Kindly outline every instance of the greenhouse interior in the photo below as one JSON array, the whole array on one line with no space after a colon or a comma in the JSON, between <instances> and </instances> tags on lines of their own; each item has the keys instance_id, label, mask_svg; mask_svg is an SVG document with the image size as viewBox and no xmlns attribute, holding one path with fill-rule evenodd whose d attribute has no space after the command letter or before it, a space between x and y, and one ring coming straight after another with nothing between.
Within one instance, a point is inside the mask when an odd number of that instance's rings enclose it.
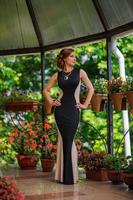
<instances>
[{"instance_id":1,"label":"greenhouse interior","mask_svg":"<svg viewBox=\"0 0 133 200\"><path fill-rule=\"evenodd\" d=\"M124 200L133 198L133 0L127 0L13 0L0 0L0 116L0 200L41 200L45 199L70 200L86 200L90 199L99 200ZM70 55L74 55L75 63L72 70L66 75L62 76L65 71L59 70L58 61L59 54L66 50L71 50L71 54L66 57L61 58L64 64ZM75 94L71 96L72 87L70 85L69 92L66 83L73 79L75 84L77 72L82 76L78 76L80 87L75 90ZM76 102L76 94L78 94L80 109L73 108L69 108L73 100L72 97L75 97L74 102ZM72 135L73 129L75 132L71 145L67 144L68 137ZM50 98L54 102L62 103L62 106L52 106L49 101ZM64 95L60 98L61 81L65 82L63 91ZM58 73L58 81L52 86L53 76ZM90 84L94 90L90 98L91 90ZM76 120L79 120L75 130ZM76 182L74 176L75 172L77 177ZM85 106L88 98L90 102ZM86 74L85 78L80 74ZM63 101L66 105L63 108ZM65 147L70 146L69 150ZM65 90L68 96L65 96ZM49 91L49 98L47 95Z\"/></svg>"}]
</instances>

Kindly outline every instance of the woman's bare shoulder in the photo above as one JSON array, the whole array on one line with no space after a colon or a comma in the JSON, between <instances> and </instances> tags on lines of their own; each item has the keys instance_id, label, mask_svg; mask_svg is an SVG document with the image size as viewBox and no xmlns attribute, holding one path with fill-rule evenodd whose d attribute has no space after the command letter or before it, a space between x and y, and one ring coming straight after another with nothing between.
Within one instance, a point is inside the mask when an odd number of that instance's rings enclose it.
<instances>
[{"instance_id":1,"label":"woman's bare shoulder","mask_svg":"<svg viewBox=\"0 0 133 200\"><path fill-rule=\"evenodd\" d=\"M55 72L51 77L52 80L53 78L53 80L57 81L58 73L59 72Z\"/></svg>"},{"instance_id":2,"label":"woman's bare shoulder","mask_svg":"<svg viewBox=\"0 0 133 200\"><path fill-rule=\"evenodd\" d=\"M80 77L81 79L85 76L88 74L84 71L86 70L80 69Z\"/></svg>"}]
</instances>

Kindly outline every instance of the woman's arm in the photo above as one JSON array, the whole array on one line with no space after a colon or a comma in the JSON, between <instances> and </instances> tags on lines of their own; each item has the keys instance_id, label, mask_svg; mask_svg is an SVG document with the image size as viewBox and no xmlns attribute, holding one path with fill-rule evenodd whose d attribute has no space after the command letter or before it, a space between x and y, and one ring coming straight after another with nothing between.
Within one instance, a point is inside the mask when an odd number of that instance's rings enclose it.
<instances>
[{"instance_id":1,"label":"woman's arm","mask_svg":"<svg viewBox=\"0 0 133 200\"><path fill-rule=\"evenodd\" d=\"M82 104L80 103L79 107L83 108L87 108L90 103L90 101L93 95L94 91L93 85L92 84L88 77L86 72L82 69L80 69L80 78L86 86L88 90L87 96L85 102Z\"/></svg>"},{"instance_id":2,"label":"woman's arm","mask_svg":"<svg viewBox=\"0 0 133 200\"><path fill-rule=\"evenodd\" d=\"M53 100L50 96L50 91L53 86L57 83L57 73L54 73L51 78L50 78L43 91L44 96L51 105L56 105L56 106L60 105L60 102L57 100Z\"/></svg>"}]
</instances>

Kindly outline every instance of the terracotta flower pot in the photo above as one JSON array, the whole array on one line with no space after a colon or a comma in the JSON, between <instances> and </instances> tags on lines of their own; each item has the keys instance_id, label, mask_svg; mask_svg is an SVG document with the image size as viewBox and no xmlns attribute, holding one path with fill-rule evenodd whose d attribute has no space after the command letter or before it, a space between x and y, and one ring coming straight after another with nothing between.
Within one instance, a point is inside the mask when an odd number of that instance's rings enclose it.
<instances>
[{"instance_id":1,"label":"terracotta flower pot","mask_svg":"<svg viewBox=\"0 0 133 200\"><path fill-rule=\"evenodd\" d=\"M37 160L35 156L25 155L18 155L17 157L18 163L21 169L35 169L37 164Z\"/></svg>"},{"instance_id":2,"label":"terracotta flower pot","mask_svg":"<svg viewBox=\"0 0 133 200\"><path fill-rule=\"evenodd\" d=\"M43 172L51 172L53 169L55 162L55 160L49 159L45 159L41 158L41 164Z\"/></svg>"},{"instance_id":3,"label":"terracotta flower pot","mask_svg":"<svg viewBox=\"0 0 133 200\"><path fill-rule=\"evenodd\" d=\"M97 171L91 171L86 169L86 178L89 179L97 181L107 181L108 179L107 173L106 169L102 169L104 168L100 169Z\"/></svg>"},{"instance_id":4,"label":"terracotta flower pot","mask_svg":"<svg viewBox=\"0 0 133 200\"><path fill-rule=\"evenodd\" d=\"M114 170L110 170L106 173L108 174L108 178L111 182L112 180L112 184L119 184L123 183L123 177L121 172Z\"/></svg>"},{"instance_id":5,"label":"terracotta flower pot","mask_svg":"<svg viewBox=\"0 0 133 200\"><path fill-rule=\"evenodd\" d=\"M126 95L124 95L122 101L122 105L121 106L122 110L128 110L128 101Z\"/></svg>"},{"instance_id":6,"label":"terracotta flower pot","mask_svg":"<svg viewBox=\"0 0 133 200\"><path fill-rule=\"evenodd\" d=\"M107 95L95 93L92 97L91 102L91 106L92 110L96 112L103 111L105 107L105 100L107 99Z\"/></svg>"},{"instance_id":7,"label":"terracotta flower pot","mask_svg":"<svg viewBox=\"0 0 133 200\"><path fill-rule=\"evenodd\" d=\"M14 111L12 112L21 111L33 111L37 110L39 103L36 101L14 101L10 102L7 102L5 105L5 109L7 112Z\"/></svg>"},{"instance_id":8,"label":"terracotta flower pot","mask_svg":"<svg viewBox=\"0 0 133 200\"><path fill-rule=\"evenodd\" d=\"M127 92L126 94L130 107L133 108L133 92Z\"/></svg>"},{"instance_id":9,"label":"terracotta flower pot","mask_svg":"<svg viewBox=\"0 0 133 200\"><path fill-rule=\"evenodd\" d=\"M124 173L123 174L122 173L123 179L126 185L127 184L129 188L129 189L133 189L133 174Z\"/></svg>"},{"instance_id":10,"label":"terracotta flower pot","mask_svg":"<svg viewBox=\"0 0 133 200\"><path fill-rule=\"evenodd\" d=\"M111 93L110 96L113 102L114 107L115 111L119 112L120 111L122 110L122 105L123 93Z\"/></svg>"}]
</instances>

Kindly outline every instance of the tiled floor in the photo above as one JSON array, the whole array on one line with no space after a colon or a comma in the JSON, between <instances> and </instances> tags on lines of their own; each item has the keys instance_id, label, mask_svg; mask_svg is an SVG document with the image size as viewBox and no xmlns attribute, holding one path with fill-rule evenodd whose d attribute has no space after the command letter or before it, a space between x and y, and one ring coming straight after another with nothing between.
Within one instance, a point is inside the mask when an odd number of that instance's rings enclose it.
<instances>
[{"instance_id":1,"label":"tiled floor","mask_svg":"<svg viewBox=\"0 0 133 200\"><path fill-rule=\"evenodd\" d=\"M54 172L52 173L47 173L41 172L41 168L37 168L37 170L20 170L17 168L12 167L9 171L5 172L4 173L4 174L13 176L16 178L19 189L25 194L26 200L54 200L52 199L59 200L129 200L133 199L133 191L129 191L126 185L122 184L123 185L112 185L109 181L105 182L87 181L84 179L82 174L82 179L80 179L78 183L73 185L65 185L58 183L57 184L54 180Z\"/></svg>"}]
</instances>

